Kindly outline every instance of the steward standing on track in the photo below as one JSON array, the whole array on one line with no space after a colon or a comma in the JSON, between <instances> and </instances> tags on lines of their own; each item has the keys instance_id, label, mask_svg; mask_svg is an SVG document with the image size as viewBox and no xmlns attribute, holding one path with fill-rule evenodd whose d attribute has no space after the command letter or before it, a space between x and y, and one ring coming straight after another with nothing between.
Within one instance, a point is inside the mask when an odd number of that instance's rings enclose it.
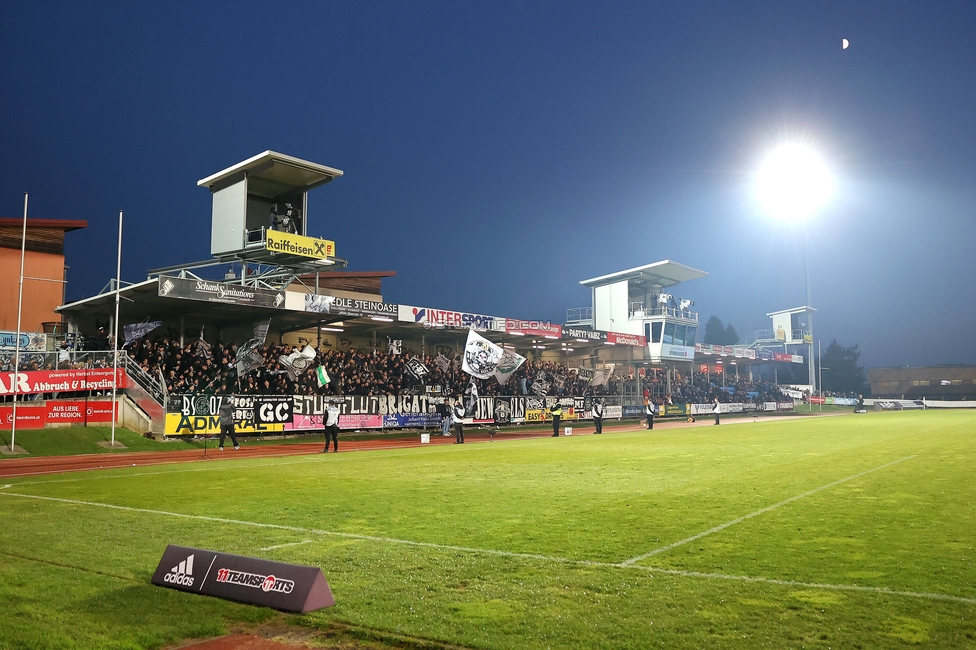
<instances>
[{"instance_id":1,"label":"steward standing on track","mask_svg":"<svg viewBox=\"0 0 976 650\"><path fill-rule=\"evenodd\" d=\"M715 418L714 425L720 425L720 420L721 406L718 398L716 396L714 403L713 411Z\"/></svg>"},{"instance_id":2,"label":"steward standing on track","mask_svg":"<svg viewBox=\"0 0 976 650\"><path fill-rule=\"evenodd\" d=\"M596 430L594 434L602 434L602 424L604 408L603 401L601 398L594 401L593 408L593 418Z\"/></svg>"},{"instance_id":3,"label":"steward standing on track","mask_svg":"<svg viewBox=\"0 0 976 650\"><path fill-rule=\"evenodd\" d=\"M325 447L322 453L328 453L330 439L333 443L333 452L337 454L338 448L338 422L340 411L336 404L330 403L326 409L324 430L325 436Z\"/></svg>"},{"instance_id":4,"label":"steward standing on track","mask_svg":"<svg viewBox=\"0 0 976 650\"><path fill-rule=\"evenodd\" d=\"M233 394L229 395L222 396L220 405L218 411L220 427L219 446L219 451L223 450L226 435L229 435L234 445L235 450L239 450L239 445L235 433L235 424L233 410Z\"/></svg>"},{"instance_id":5,"label":"steward standing on track","mask_svg":"<svg viewBox=\"0 0 976 650\"><path fill-rule=\"evenodd\" d=\"M463 422L466 415L462 397L458 396L454 401L451 416L451 420L455 427L456 439L455 444L464 444Z\"/></svg>"},{"instance_id":6,"label":"steward standing on track","mask_svg":"<svg viewBox=\"0 0 976 650\"><path fill-rule=\"evenodd\" d=\"M559 425L562 413L562 412L558 399L550 409L550 414L552 418L553 426L553 433L552 437L559 437Z\"/></svg>"}]
</instances>

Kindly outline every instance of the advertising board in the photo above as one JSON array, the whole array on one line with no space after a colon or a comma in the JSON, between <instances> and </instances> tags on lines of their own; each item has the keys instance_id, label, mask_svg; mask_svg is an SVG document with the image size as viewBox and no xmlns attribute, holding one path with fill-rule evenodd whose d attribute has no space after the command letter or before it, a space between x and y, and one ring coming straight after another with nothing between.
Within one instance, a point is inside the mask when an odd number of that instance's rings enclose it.
<instances>
[{"instance_id":1,"label":"advertising board","mask_svg":"<svg viewBox=\"0 0 976 650\"><path fill-rule=\"evenodd\" d=\"M16 380L16 392L22 395L31 394L92 391L111 391L113 386L113 368L93 368L91 369L47 370L17 372L15 380L14 373L0 373L0 395L14 394ZM127 386L127 378L124 368L119 368L117 378L117 391Z\"/></svg>"},{"instance_id":2,"label":"advertising board","mask_svg":"<svg viewBox=\"0 0 976 650\"><path fill-rule=\"evenodd\" d=\"M193 300L265 308L284 308L286 292L208 280L190 279L161 275L158 279L158 295L162 297Z\"/></svg>"},{"instance_id":3,"label":"advertising board","mask_svg":"<svg viewBox=\"0 0 976 650\"><path fill-rule=\"evenodd\" d=\"M336 256L335 241L305 236L274 230L266 230L266 250L273 252L294 255L316 259L325 259Z\"/></svg>"}]
</instances>

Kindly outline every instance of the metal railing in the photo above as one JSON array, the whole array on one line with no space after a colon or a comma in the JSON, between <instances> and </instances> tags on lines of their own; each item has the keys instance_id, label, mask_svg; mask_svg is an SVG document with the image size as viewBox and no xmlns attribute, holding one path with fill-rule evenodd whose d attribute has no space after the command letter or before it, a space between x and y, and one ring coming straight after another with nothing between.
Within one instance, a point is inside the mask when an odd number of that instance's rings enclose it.
<instances>
[{"instance_id":1,"label":"metal railing","mask_svg":"<svg viewBox=\"0 0 976 650\"><path fill-rule=\"evenodd\" d=\"M567 309L566 324L572 326L582 324L592 324L593 316L592 311L592 307L583 307L579 308L575 308Z\"/></svg>"},{"instance_id":2,"label":"metal railing","mask_svg":"<svg viewBox=\"0 0 976 650\"><path fill-rule=\"evenodd\" d=\"M661 306L645 308L644 303L630 303L629 318L638 320L653 316L663 316L688 320L693 321L697 323L699 319L699 313L686 310L675 307L669 307Z\"/></svg>"}]
</instances>

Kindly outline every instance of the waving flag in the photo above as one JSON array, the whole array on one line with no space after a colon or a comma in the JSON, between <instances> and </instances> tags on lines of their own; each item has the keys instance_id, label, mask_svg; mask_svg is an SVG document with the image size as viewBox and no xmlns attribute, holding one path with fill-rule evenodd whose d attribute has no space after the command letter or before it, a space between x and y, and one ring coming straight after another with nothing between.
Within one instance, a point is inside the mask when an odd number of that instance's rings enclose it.
<instances>
[{"instance_id":1,"label":"waving flag","mask_svg":"<svg viewBox=\"0 0 976 650\"><path fill-rule=\"evenodd\" d=\"M473 329L469 329L468 337L465 345L462 362L462 371L480 379L487 379L494 373L504 353L503 348L477 334Z\"/></svg>"}]
</instances>

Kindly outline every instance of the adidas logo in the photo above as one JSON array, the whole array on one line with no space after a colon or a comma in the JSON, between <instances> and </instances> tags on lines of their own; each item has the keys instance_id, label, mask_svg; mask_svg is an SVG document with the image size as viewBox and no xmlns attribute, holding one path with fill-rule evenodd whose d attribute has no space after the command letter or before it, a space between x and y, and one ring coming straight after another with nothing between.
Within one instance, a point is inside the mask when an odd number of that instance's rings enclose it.
<instances>
[{"instance_id":1,"label":"adidas logo","mask_svg":"<svg viewBox=\"0 0 976 650\"><path fill-rule=\"evenodd\" d=\"M192 554L169 571L163 578L164 582L170 583L187 587L192 587L194 583L193 572L193 568L194 554Z\"/></svg>"}]
</instances>

